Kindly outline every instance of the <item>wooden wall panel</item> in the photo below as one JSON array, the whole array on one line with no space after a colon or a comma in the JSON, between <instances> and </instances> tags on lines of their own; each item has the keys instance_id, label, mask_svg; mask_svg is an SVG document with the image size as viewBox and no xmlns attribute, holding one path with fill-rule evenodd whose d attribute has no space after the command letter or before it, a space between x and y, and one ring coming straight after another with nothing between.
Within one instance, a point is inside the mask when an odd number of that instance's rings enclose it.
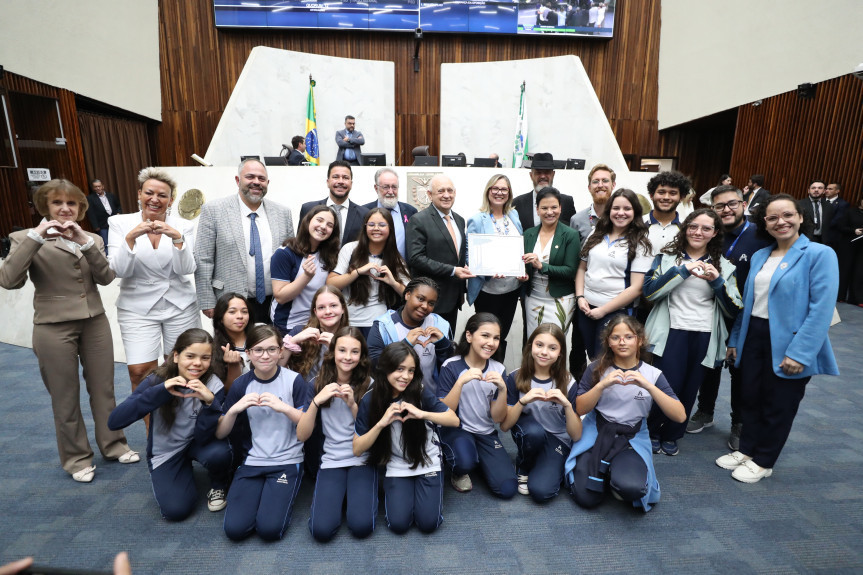
<instances>
[{"instance_id":1,"label":"wooden wall panel","mask_svg":"<svg viewBox=\"0 0 863 575\"><path fill-rule=\"evenodd\" d=\"M9 93L33 95L56 99L59 103L60 117L67 142L65 149L40 150L31 148L24 151L15 148L18 159L18 168L0 168L0 237L11 232L13 227L31 227L35 216L29 203L27 187L26 167L46 167L50 169L52 177L65 177L86 192L87 187L74 92L47 85L6 71L0 81L0 92L7 94L7 106L10 102ZM15 112L10 110L13 135L17 133L14 119ZM39 163L39 165L25 164L28 159ZM89 230L89 224L85 219L84 227ZM56 118L56 111L51 112Z\"/></svg>"},{"instance_id":2,"label":"wooden wall panel","mask_svg":"<svg viewBox=\"0 0 863 575\"><path fill-rule=\"evenodd\" d=\"M410 150L417 145L429 144L433 153L439 153L440 64L511 60L575 54L581 58L624 154L648 155L677 155L678 150L668 142L675 141L674 130L657 132L658 57L660 24L660 0L619 0L614 40L426 34L420 45L420 72L413 72L414 39L412 34L354 32L245 30L215 30L212 0L189 0L177 2L160 1L160 54L162 74L163 123L152 131L155 162L162 165L192 165L191 153L204 153L252 47L262 46L341 57L391 61L395 63L396 153L402 165L411 163ZM493 94L478 95L493 101Z\"/></svg>"},{"instance_id":3,"label":"wooden wall panel","mask_svg":"<svg viewBox=\"0 0 863 575\"><path fill-rule=\"evenodd\" d=\"M863 183L863 82L849 75L818 83L814 100L800 100L794 91L764 99L760 105L740 106L731 164L732 176L743 184L752 173L764 173L766 181L765 187L774 193L787 193L799 198L806 196L809 182L816 177L830 181L838 180L843 186L843 198L852 203L860 200Z\"/></svg>"}]
</instances>

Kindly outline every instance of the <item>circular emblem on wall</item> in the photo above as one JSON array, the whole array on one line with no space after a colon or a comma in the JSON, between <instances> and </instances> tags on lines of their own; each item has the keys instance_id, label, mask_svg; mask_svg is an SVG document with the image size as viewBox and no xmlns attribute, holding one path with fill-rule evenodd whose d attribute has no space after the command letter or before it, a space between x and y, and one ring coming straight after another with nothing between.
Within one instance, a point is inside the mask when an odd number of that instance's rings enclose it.
<instances>
[{"instance_id":1,"label":"circular emblem on wall","mask_svg":"<svg viewBox=\"0 0 863 575\"><path fill-rule=\"evenodd\" d=\"M181 217L187 220L192 220L198 217L200 213L202 205L206 201L203 192L198 189L188 189L182 196L178 205L178 212Z\"/></svg>"},{"instance_id":2,"label":"circular emblem on wall","mask_svg":"<svg viewBox=\"0 0 863 575\"><path fill-rule=\"evenodd\" d=\"M431 189L430 183L432 179L437 173L427 173L407 173L408 185L409 203L421 211L431 204L429 193Z\"/></svg>"}]
</instances>

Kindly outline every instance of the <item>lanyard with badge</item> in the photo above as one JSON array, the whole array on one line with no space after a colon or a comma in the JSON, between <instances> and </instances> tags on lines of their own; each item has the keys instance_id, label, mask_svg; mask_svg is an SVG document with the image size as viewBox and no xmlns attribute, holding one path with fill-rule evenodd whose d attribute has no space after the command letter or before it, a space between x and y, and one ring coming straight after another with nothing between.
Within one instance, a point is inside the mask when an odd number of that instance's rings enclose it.
<instances>
[{"instance_id":1,"label":"lanyard with badge","mask_svg":"<svg viewBox=\"0 0 863 575\"><path fill-rule=\"evenodd\" d=\"M750 223L747 219L743 228L734 241L725 253L725 258L729 258L736 244L745 232L750 225Z\"/></svg>"}]
</instances>

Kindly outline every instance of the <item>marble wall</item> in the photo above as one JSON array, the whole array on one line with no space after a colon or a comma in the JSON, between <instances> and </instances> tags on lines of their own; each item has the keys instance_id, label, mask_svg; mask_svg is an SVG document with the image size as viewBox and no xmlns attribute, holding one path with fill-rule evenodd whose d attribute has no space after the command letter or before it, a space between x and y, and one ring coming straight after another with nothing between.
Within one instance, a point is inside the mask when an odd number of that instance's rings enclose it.
<instances>
[{"instance_id":1,"label":"marble wall","mask_svg":"<svg viewBox=\"0 0 863 575\"><path fill-rule=\"evenodd\" d=\"M587 168L598 163L608 164L618 173L624 171L625 162L608 121L580 59L574 56L496 62L441 64L441 153L447 154L465 153L470 161L475 157L486 157L492 152L498 153L504 165L511 167L522 82L526 82L526 105L528 124L529 152L551 152L555 159L577 158L586 160Z\"/></svg>"},{"instance_id":2,"label":"marble wall","mask_svg":"<svg viewBox=\"0 0 863 575\"><path fill-rule=\"evenodd\" d=\"M290 206L296 220L303 202L316 198L323 198L326 194L326 167L270 167L270 184L267 198ZM455 211L467 218L477 212L481 204L481 193L492 174L503 173L509 177L518 195L530 191L531 183L526 169L459 168L446 168L446 172L452 179L457 191ZM0 341L31 348L33 307L33 285L28 282L22 289L11 291L0 289L0 325L5 326L0 332ZM234 179L236 168L218 167L173 167L168 169L178 183L178 199L190 189L201 190L207 200L238 193ZM435 174L444 171L440 168L402 166L393 168L399 174L401 185L400 194L401 200L417 205L425 198L421 187ZM587 171L561 170L556 173L555 184L561 191L574 196L576 210L586 209L591 202L587 189ZM119 292L119 280L115 280L111 285L99 287L114 334L115 357L117 361L126 361L116 319L115 303ZM354 169L354 184L350 199L358 203L367 203L375 199L373 184L375 168L359 167ZM510 335L510 344L506 363L509 368L514 368L519 360L521 344L521 322L519 313ZM646 194L646 183L652 174L618 172L618 185ZM461 312L457 334L472 312L466 305ZM201 315L205 328L211 329L210 321Z\"/></svg>"},{"instance_id":3,"label":"marble wall","mask_svg":"<svg viewBox=\"0 0 863 575\"><path fill-rule=\"evenodd\" d=\"M336 158L335 132L344 128L344 116L356 116L356 127L365 137L364 153L386 153L388 164L396 161L395 141L394 63L332 57L256 46L251 52L223 113L205 156L206 160L216 166L236 166L243 155L278 156L283 143L289 145L293 136L304 135L310 73L316 82L315 99L321 164L326 165ZM199 154L202 150L189 150Z\"/></svg>"}]
</instances>

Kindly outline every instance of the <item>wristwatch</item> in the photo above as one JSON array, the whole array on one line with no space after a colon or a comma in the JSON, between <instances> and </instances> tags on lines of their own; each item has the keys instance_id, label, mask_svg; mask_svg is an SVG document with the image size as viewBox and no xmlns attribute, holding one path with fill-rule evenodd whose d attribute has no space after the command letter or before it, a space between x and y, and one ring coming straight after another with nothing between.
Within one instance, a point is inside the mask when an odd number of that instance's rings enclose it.
<instances>
[{"instance_id":1,"label":"wristwatch","mask_svg":"<svg viewBox=\"0 0 863 575\"><path fill-rule=\"evenodd\" d=\"M182 235L177 239L172 240L172 243L175 244L181 244L185 242L184 236Z\"/></svg>"}]
</instances>

